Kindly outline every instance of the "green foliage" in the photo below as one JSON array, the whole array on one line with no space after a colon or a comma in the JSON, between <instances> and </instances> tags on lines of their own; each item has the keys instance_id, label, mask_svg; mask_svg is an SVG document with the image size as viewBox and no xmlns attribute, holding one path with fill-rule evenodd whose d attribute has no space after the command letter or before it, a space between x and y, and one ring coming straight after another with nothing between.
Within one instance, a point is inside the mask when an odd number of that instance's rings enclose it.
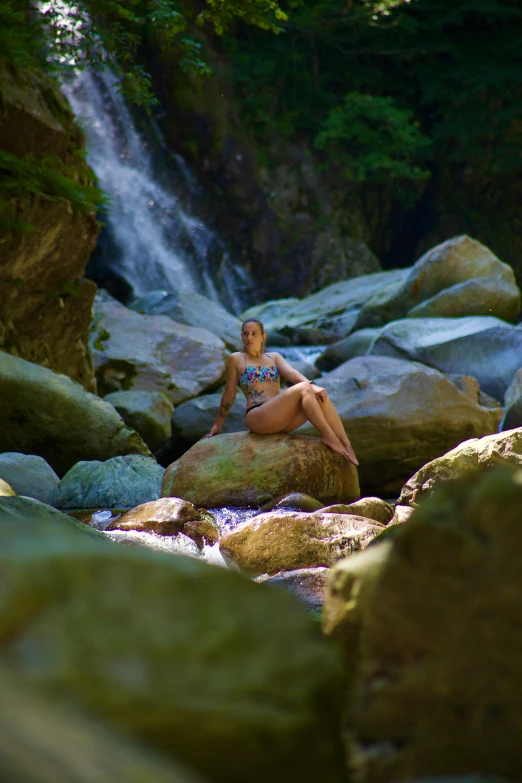
<instances>
[{"instance_id":1,"label":"green foliage","mask_svg":"<svg viewBox=\"0 0 522 783\"><path fill-rule=\"evenodd\" d=\"M402 110L397 107L393 98L367 95L355 91L348 94L342 103L330 111L323 125L323 130L315 137L314 146L320 149L328 148L333 151L338 162L342 163L347 179L361 181L382 175L414 179L429 176L429 172L413 163L418 153L431 143L419 131L418 124L412 121L413 113L408 110Z\"/></svg>"},{"instance_id":2,"label":"green foliage","mask_svg":"<svg viewBox=\"0 0 522 783\"><path fill-rule=\"evenodd\" d=\"M275 0L207 0L203 7L192 0L76 0L70 4L60 0L44 0L40 3L30 0L0 0L0 51L5 59L21 69L41 69L61 73L91 65L97 66L110 65L120 77L118 88L137 105L142 105L148 112L157 101L153 91L150 74L137 62L137 56L145 31L153 29L162 46L179 52L179 68L198 77L207 75L211 71L200 44L186 33L196 25L206 25L220 34L229 28L234 19L241 18L244 22L275 32L280 32L279 22L288 19Z\"/></svg>"},{"instance_id":3,"label":"green foliage","mask_svg":"<svg viewBox=\"0 0 522 783\"><path fill-rule=\"evenodd\" d=\"M4 150L0 150L0 228L16 231L30 230L34 228L31 224L16 217L12 200L29 195L41 194L49 198L65 198L70 202L73 208L79 211L95 211L108 202L106 194L93 184L81 182L77 166L67 166L56 156L43 156L39 158L29 155L20 158ZM83 166L83 178L87 169Z\"/></svg>"},{"instance_id":4,"label":"green foliage","mask_svg":"<svg viewBox=\"0 0 522 783\"><path fill-rule=\"evenodd\" d=\"M379 2L372 0L305 0L294 9L287 23L282 24L286 34L276 38L242 25L225 41L233 61L236 93L245 119L261 147L270 147L278 134L320 146L333 163L343 151L346 171L350 177L404 176L416 178L438 160L489 177L521 166L522 134L522 6L518 0L416 0L409 2ZM387 116L396 117L389 126Z\"/></svg>"}]
</instances>

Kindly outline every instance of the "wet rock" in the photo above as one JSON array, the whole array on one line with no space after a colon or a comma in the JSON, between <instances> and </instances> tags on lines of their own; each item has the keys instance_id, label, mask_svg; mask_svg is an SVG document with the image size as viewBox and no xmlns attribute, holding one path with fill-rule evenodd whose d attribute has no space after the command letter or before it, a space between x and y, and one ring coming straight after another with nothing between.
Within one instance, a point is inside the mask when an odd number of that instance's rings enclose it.
<instances>
[{"instance_id":1,"label":"wet rock","mask_svg":"<svg viewBox=\"0 0 522 783\"><path fill-rule=\"evenodd\" d=\"M83 387L65 376L0 351L0 419L3 423L0 432L0 452L21 452L43 457L58 475L62 475L80 459L95 460L105 460L117 455L132 454L149 455L149 450L138 434L127 427L113 407L96 396L85 391Z\"/></svg>"},{"instance_id":2,"label":"wet rock","mask_svg":"<svg viewBox=\"0 0 522 783\"><path fill-rule=\"evenodd\" d=\"M377 327L404 317L460 317L478 315L489 315L514 322L520 309L520 292L516 284L513 270L508 265L501 262L487 247L465 235L452 238L434 247L420 258L408 272L407 276L399 285L389 289L385 295L375 296L363 305L358 321L358 327Z\"/></svg>"},{"instance_id":3,"label":"wet rock","mask_svg":"<svg viewBox=\"0 0 522 783\"><path fill-rule=\"evenodd\" d=\"M256 516L240 525L227 535L221 537L220 550L226 560L235 564L239 569L252 575L269 574L309 567L322 566L328 567L343 557L367 546L372 539L381 532L383 526L359 516L348 514L338 514L308 513L288 511L273 511Z\"/></svg>"},{"instance_id":4,"label":"wet rock","mask_svg":"<svg viewBox=\"0 0 522 783\"><path fill-rule=\"evenodd\" d=\"M241 332L241 321L229 313L219 303L197 293L193 292L151 291L136 300L130 305L130 309L142 314L167 316L178 323L207 330L222 340L230 351L236 351L242 349Z\"/></svg>"},{"instance_id":5,"label":"wet rock","mask_svg":"<svg viewBox=\"0 0 522 783\"><path fill-rule=\"evenodd\" d=\"M263 505L261 509L262 512L271 511L275 509L283 509L285 508L299 511L312 512L322 508L323 504L312 497L304 493L292 492L275 499Z\"/></svg>"},{"instance_id":6,"label":"wet rock","mask_svg":"<svg viewBox=\"0 0 522 783\"><path fill-rule=\"evenodd\" d=\"M497 465L508 467L522 467L522 428L467 440L440 457L426 464L411 477L403 487L397 503L404 506L418 503L424 497L432 495L434 491L443 485L469 474L485 473Z\"/></svg>"},{"instance_id":7,"label":"wet rock","mask_svg":"<svg viewBox=\"0 0 522 783\"><path fill-rule=\"evenodd\" d=\"M73 466L62 479L52 497L52 506L63 509L116 509L133 508L138 505L159 499L164 470L153 458L134 455L112 458L104 462L96 461L80 461Z\"/></svg>"},{"instance_id":8,"label":"wet rock","mask_svg":"<svg viewBox=\"0 0 522 783\"><path fill-rule=\"evenodd\" d=\"M185 557L167 556L137 547L116 546L100 533L89 531L102 540L56 533L48 524L38 531L26 521L10 517L0 523L0 569L2 581L0 652L9 662L10 674L38 684L39 696L66 699L69 708L83 710L107 731L129 737L133 748L145 747L166 759L186 763L215 783L244 783L246 769L251 783L297 779L303 783L315 783L319 779L342 783L345 773L338 734L339 710L339 667L336 652L321 637L312 618L293 596L257 585L238 574Z\"/></svg>"},{"instance_id":9,"label":"wet rock","mask_svg":"<svg viewBox=\"0 0 522 783\"><path fill-rule=\"evenodd\" d=\"M195 542L197 546L201 549L206 545L212 546L218 542L219 538L219 530L215 522L210 521L208 518L202 518L199 520L192 520L185 523L182 529L182 533Z\"/></svg>"},{"instance_id":10,"label":"wet rock","mask_svg":"<svg viewBox=\"0 0 522 783\"><path fill-rule=\"evenodd\" d=\"M312 568L305 568L289 571L281 572L272 576L265 575L255 578L256 582L284 589L291 593L301 600L311 611L318 612L322 609L326 594L326 583L329 569L325 567L316 567Z\"/></svg>"},{"instance_id":11,"label":"wet rock","mask_svg":"<svg viewBox=\"0 0 522 783\"><path fill-rule=\"evenodd\" d=\"M479 436L497 432L502 410L498 404L480 404L478 388L474 399L462 392L441 373L418 363L378 356L366 356L349 360L321 379L321 384L327 391L342 420L360 464L358 470L364 494L384 497L397 494L411 475L423 465L474 435ZM310 424L304 424L296 433L309 435L316 432Z\"/></svg>"},{"instance_id":12,"label":"wet rock","mask_svg":"<svg viewBox=\"0 0 522 783\"><path fill-rule=\"evenodd\" d=\"M497 400L502 401L506 390L519 366L522 353L522 327L516 327L493 317L476 316L467 318L445 318L407 319L396 321L383 328L368 350L368 354L412 359L449 374L454 373L472 376L478 380L482 390Z\"/></svg>"},{"instance_id":13,"label":"wet rock","mask_svg":"<svg viewBox=\"0 0 522 783\"><path fill-rule=\"evenodd\" d=\"M48 504L51 496L59 482L59 477L42 457L15 452L0 453L0 477L9 483L13 488L16 494L34 498Z\"/></svg>"},{"instance_id":14,"label":"wet rock","mask_svg":"<svg viewBox=\"0 0 522 783\"><path fill-rule=\"evenodd\" d=\"M99 393L105 396L111 392L132 390L162 392L176 405L218 385L224 378L227 352L223 341L210 332L174 322L166 316L145 316L128 309L106 294L98 293L95 300L95 315L91 335L91 344Z\"/></svg>"},{"instance_id":15,"label":"wet rock","mask_svg":"<svg viewBox=\"0 0 522 783\"><path fill-rule=\"evenodd\" d=\"M505 431L517 428L522 427L522 366L515 374L506 392L504 401L505 405L505 411L503 419L500 426L500 431Z\"/></svg>"},{"instance_id":16,"label":"wet rock","mask_svg":"<svg viewBox=\"0 0 522 783\"><path fill-rule=\"evenodd\" d=\"M339 504L321 508L321 513L345 513L358 515L378 522L386 526L390 521L393 515L393 508L390 504L379 498L373 497L364 497L357 501L348 505L343 505Z\"/></svg>"},{"instance_id":17,"label":"wet rock","mask_svg":"<svg viewBox=\"0 0 522 783\"><path fill-rule=\"evenodd\" d=\"M120 391L108 395L103 399L113 405L128 426L138 432L151 451L156 451L166 442L171 435L171 420L174 407L168 398L163 394L158 392L138 391Z\"/></svg>"},{"instance_id":18,"label":"wet rock","mask_svg":"<svg viewBox=\"0 0 522 783\"><path fill-rule=\"evenodd\" d=\"M182 532L186 535L185 524L194 521L206 522L206 524L212 526L208 517L212 517L207 511L203 514L190 502L176 498L163 498L141 504L113 520L106 529L134 530L148 532L171 536ZM197 528L188 528L201 538L203 531L199 534ZM216 535L213 540L218 540Z\"/></svg>"},{"instance_id":19,"label":"wet rock","mask_svg":"<svg viewBox=\"0 0 522 783\"><path fill-rule=\"evenodd\" d=\"M199 507L212 508L227 506L260 506L289 492L306 492L324 503L339 501L351 502L359 497L357 470L346 459L330 450L317 439L284 434L268 435L255 435L251 433L222 434L199 442L166 469L161 492L163 497L179 497L189 500Z\"/></svg>"},{"instance_id":20,"label":"wet rock","mask_svg":"<svg viewBox=\"0 0 522 783\"><path fill-rule=\"evenodd\" d=\"M522 507L522 471L498 470L441 487L434 497L422 503L408 523L385 529L394 538L338 563L332 570L323 612L323 629L341 648L348 677L346 704L349 716L344 731L349 766L360 783L382 783L389 780L406 781L454 774L454 770L472 770L479 779L481 774L517 779L522 762L522 749L519 743L522 695L519 667L522 632L518 619L522 610L522 596L519 589L522 554L519 513Z\"/></svg>"},{"instance_id":21,"label":"wet rock","mask_svg":"<svg viewBox=\"0 0 522 783\"><path fill-rule=\"evenodd\" d=\"M323 371L330 371L346 361L355 357L362 356L366 354L375 337L380 334L380 329L360 329L341 340L328 347L323 354L320 355L316 361L317 367Z\"/></svg>"}]
</instances>

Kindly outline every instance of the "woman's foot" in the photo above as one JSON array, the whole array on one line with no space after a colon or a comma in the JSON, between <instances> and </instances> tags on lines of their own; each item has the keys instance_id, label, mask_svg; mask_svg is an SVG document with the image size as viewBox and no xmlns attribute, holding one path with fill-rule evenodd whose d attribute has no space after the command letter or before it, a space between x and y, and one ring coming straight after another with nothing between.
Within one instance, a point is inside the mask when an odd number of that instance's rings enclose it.
<instances>
[{"instance_id":1,"label":"woman's foot","mask_svg":"<svg viewBox=\"0 0 522 783\"><path fill-rule=\"evenodd\" d=\"M352 447L349 441L347 439L347 441L343 443L347 455L348 461L356 466L360 465L356 457Z\"/></svg>"},{"instance_id":2,"label":"woman's foot","mask_svg":"<svg viewBox=\"0 0 522 783\"><path fill-rule=\"evenodd\" d=\"M333 451L340 454L350 461L348 451L346 448L336 436L332 434L331 436L323 435L321 441L329 448Z\"/></svg>"}]
</instances>

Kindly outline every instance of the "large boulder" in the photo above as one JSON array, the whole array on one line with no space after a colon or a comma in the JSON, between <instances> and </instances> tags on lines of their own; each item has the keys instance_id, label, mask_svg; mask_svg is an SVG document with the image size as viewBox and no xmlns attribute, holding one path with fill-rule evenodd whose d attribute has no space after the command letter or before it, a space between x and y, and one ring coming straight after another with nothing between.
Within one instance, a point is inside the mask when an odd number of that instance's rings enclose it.
<instances>
[{"instance_id":1,"label":"large boulder","mask_svg":"<svg viewBox=\"0 0 522 783\"><path fill-rule=\"evenodd\" d=\"M479 474L490 470L497 465L502 465L522 468L522 427L509 431L467 440L448 452L421 467L406 483L402 489L398 501L399 506L416 505L422 497L431 496L435 490L447 483L469 474Z\"/></svg>"},{"instance_id":2,"label":"large boulder","mask_svg":"<svg viewBox=\"0 0 522 783\"><path fill-rule=\"evenodd\" d=\"M360 497L357 469L342 456L332 451L317 439L286 434L258 435L249 432L222 434L199 442L166 469L161 494L165 497L180 497L202 507L210 508L224 506L242 507L259 506L289 492L305 492L325 503L354 501Z\"/></svg>"},{"instance_id":3,"label":"large boulder","mask_svg":"<svg viewBox=\"0 0 522 783\"><path fill-rule=\"evenodd\" d=\"M162 290L149 292L132 303L129 308L142 314L153 315L164 315L169 317L175 322L207 330L222 340L230 351L240 350L242 346L241 336L241 322L238 317L233 316L219 303L197 293L183 291L175 292Z\"/></svg>"},{"instance_id":4,"label":"large boulder","mask_svg":"<svg viewBox=\"0 0 522 783\"><path fill-rule=\"evenodd\" d=\"M347 337L328 346L326 350L316 359L316 366L324 372L331 370L348 360L356 357L365 355L376 337L379 335L381 330L376 328L369 328L365 329L360 329L354 332Z\"/></svg>"},{"instance_id":5,"label":"large boulder","mask_svg":"<svg viewBox=\"0 0 522 783\"><path fill-rule=\"evenodd\" d=\"M127 425L138 432L151 451L156 451L171 437L171 420L174 408L171 402L163 393L146 391L119 391L108 395L103 399L113 405Z\"/></svg>"},{"instance_id":6,"label":"large boulder","mask_svg":"<svg viewBox=\"0 0 522 783\"><path fill-rule=\"evenodd\" d=\"M378 356L368 356L351 359L321 379L321 385L326 389L342 420L360 464L358 470L364 494L389 497L399 492L405 481L423 465L468 438L497 432L502 410L495 401L481 400L478 383L473 390L462 391L440 372L418 363ZM298 430L298 434L312 435L316 430L308 422Z\"/></svg>"},{"instance_id":7,"label":"large boulder","mask_svg":"<svg viewBox=\"0 0 522 783\"><path fill-rule=\"evenodd\" d=\"M368 349L368 354L411 359L435 368L444 373L458 373L475 377L485 392L501 402L504 398L504 394L521 362L522 352L522 326L515 327L494 317L477 316L466 318L447 318L405 319L396 321L385 326Z\"/></svg>"},{"instance_id":8,"label":"large boulder","mask_svg":"<svg viewBox=\"0 0 522 783\"><path fill-rule=\"evenodd\" d=\"M15 496L9 497L0 497L0 538L7 553L9 549L11 537L18 535L18 530L31 539L36 545L43 540L53 539L57 544L61 540L75 539L79 536L82 541L86 539L93 541L98 545L105 545L107 539L102 533L46 504L32 498Z\"/></svg>"},{"instance_id":9,"label":"large boulder","mask_svg":"<svg viewBox=\"0 0 522 783\"><path fill-rule=\"evenodd\" d=\"M320 566L328 567L347 555L364 548L382 531L383 526L360 516L348 514L310 513L280 510L257 515L238 526L220 539L220 550L225 559L251 575L267 574L271 575L284 571Z\"/></svg>"},{"instance_id":10,"label":"large boulder","mask_svg":"<svg viewBox=\"0 0 522 783\"><path fill-rule=\"evenodd\" d=\"M224 378L227 352L223 341L209 331L176 323L166 316L145 316L128 309L105 293L95 296L95 315L91 333L91 344L99 393L104 396L112 392L134 390L163 392L175 405L219 385Z\"/></svg>"},{"instance_id":11,"label":"large boulder","mask_svg":"<svg viewBox=\"0 0 522 783\"><path fill-rule=\"evenodd\" d=\"M314 621L294 597L257 585L238 574L185 557L158 554L142 548L121 546L80 536L59 536L47 525L36 531L22 519L7 518L0 523L0 572L2 576L2 599L0 609L0 663L8 661L12 673L38 685L40 696L66 699L69 707L83 710L100 724L168 757L191 765L214 783L243 783L246 774L251 783L270 780L278 783L295 778L306 783L324 779L336 783L345 780L338 732L339 670L336 652L319 634Z\"/></svg>"},{"instance_id":12,"label":"large boulder","mask_svg":"<svg viewBox=\"0 0 522 783\"><path fill-rule=\"evenodd\" d=\"M196 442L209 432L215 421L222 395L218 393L206 394L187 401L176 407L172 417L172 435L174 440L179 439L192 443ZM246 408L246 402L243 394L238 394L222 427L222 433L238 432L247 430L244 420Z\"/></svg>"},{"instance_id":13,"label":"large boulder","mask_svg":"<svg viewBox=\"0 0 522 783\"><path fill-rule=\"evenodd\" d=\"M477 315L491 315L509 321L516 320L520 307L520 291L517 287L513 270L508 265L501 262L487 247L465 235L452 238L431 249L416 262L400 285L388 290L385 296L379 294L365 303L360 313L357 328L381 326L389 322L406 317L457 317Z\"/></svg>"},{"instance_id":14,"label":"large boulder","mask_svg":"<svg viewBox=\"0 0 522 783\"><path fill-rule=\"evenodd\" d=\"M261 583L273 587L284 589L296 596L312 611L317 612L321 611L326 595L326 584L329 571L327 567L320 566L309 568L303 568L282 572L272 575L265 574L255 578L256 583Z\"/></svg>"},{"instance_id":15,"label":"large boulder","mask_svg":"<svg viewBox=\"0 0 522 783\"><path fill-rule=\"evenodd\" d=\"M165 536L175 536L181 533L195 540L201 547L205 543L216 543L219 538L219 530L212 514L206 511L200 511L192 503L176 498L163 498L144 503L120 515L108 524L105 530L131 530L143 532L150 532Z\"/></svg>"},{"instance_id":16,"label":"large boulder","mask_svg":"<svg viewBox=\"0 0 522 783\"><path fill-rule=\"evenodd\" d=\"M94 212L79 208L64 197L58 198L40 185L36 194L24 186L34 174L34 164L29 156L39 160L44 156L52 156L63 164L62 173L68 168L75 171L69 182L72 193L77 185L92 183L94 176L82 156L85 140L72 112L56 83L42 72L25 72L3 61L0 65L0 150L14 156L17 169L14 174L4 165L1 179L10 187L2 192L2 223L0 227L1 269L0 292L0 350L68 375L89 391L95 391L93 366L88 344L88 336L96 285L82 278L88 259L95 245L99 229ZM15 225L30 223L32 231L11 230L10 221Z\"/></svg>"},{"instance_id":17,"label":"large boulder","mask_svg":"<svg viewBox=\"0 0 522 783\"><path fill-rule=\"evenodd\" d=\"M159 498L164 470L153 458L135 455L110 458L105 461L81 461L75 464L61 480L52 497L52 506L64 509L94 509L131 508Z\"/></svg>"},{"instance_id":18,"label":"large boulder","mask_svg":"<svg viewBox=\"0 0 522 783\"><path fill-rule=\"evenodd\" d=\"M505 410L504 417L500 426L500 430L504 431L520 427L522 427L522 365L515 374L506 392L504 400Z\"/></svg>"},{"instance_id":19,"label":"large boulder","mask_svg":"<svg viewBox=\"0 0 522 783\"><path fill-rule=\"evenodd\" d=\"M343 337L351 331L356 321L360 308L376 293L391 285L398 284L404 280L409 271L400 269L365 275L333 284L324 289L301 300L291 308L286 309L281 316L269 320L269 329L281 331L303 327L327 329Z\"/></svg>"},{"instance_id":20,"label":"large boulder","mask_svg":"<svg viewBox=\"0 0 522 783\"><path fill-rule=\"evenodd\" d=\"M422 504L406 524L394 526L393 538L338 563L331 572L323 614L323 627L327 635L339 642L347 675L345 742L353 778L362 783L404 782L459 773L497 775L518 780L522 763L522 747L518 740L522 730L522 682L519 675L522 644L520 575L522 567L522 539L519 532L522 503L522 471L500 470L442 487L436 496Z\"/></svg>"},{"instance_id":21,"label":"large boulder","mask_svg":"<svg viewBox=\"0 0 522 783\"><path fill-rule=\"evenodd\" d=\"M13 488L16 494L34 498L48 504L60 480L57 474L42 457L15 452L0 453L0 478L8 482Z\"/></svg>"},{"instance_id":22,"label":"large boulder","mask_svg":"<svg viewBox=\"0 0 522 783\"><path fill-rule=\"evenodd\" d=\"M15 451L43 457L60 476L80 459L95 460L105 460L117 455L134 454L149 455L149 450L138 434L127 427L113 407L65 376L19 358L0 351L0 452Z\"/></svg>"}]
</instances>

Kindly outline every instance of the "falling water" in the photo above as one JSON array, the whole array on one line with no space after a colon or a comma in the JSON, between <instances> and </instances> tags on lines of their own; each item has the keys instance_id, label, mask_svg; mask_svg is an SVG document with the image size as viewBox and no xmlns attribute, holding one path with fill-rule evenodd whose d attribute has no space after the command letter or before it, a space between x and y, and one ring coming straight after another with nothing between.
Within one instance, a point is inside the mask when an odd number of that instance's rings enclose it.
<instances>
[{"instance_id":1,"label":"falling water","mask_svg":"<svg viewBox=\"0 0 522 783\"><path fill-rule=\"evenodd\" d=\"M108 69L100 73L87 69L63 84L63 89L86 135L88 160L98 179L100 187L110 195L111 203L102 217L113 253L107 262L111 270L130 284L136 297L141 296L151 290L195 291L221 303L234 313L241 312L250 283L246 272L232 263L221 240L187 204L198 200L200 187L184 160L168 150L156 124L150 121L148 134L140 134L122 95L118 92L116 78ZM155 176L153 147L160 149L169 178Z\"/></svg>"}]
</instances>

